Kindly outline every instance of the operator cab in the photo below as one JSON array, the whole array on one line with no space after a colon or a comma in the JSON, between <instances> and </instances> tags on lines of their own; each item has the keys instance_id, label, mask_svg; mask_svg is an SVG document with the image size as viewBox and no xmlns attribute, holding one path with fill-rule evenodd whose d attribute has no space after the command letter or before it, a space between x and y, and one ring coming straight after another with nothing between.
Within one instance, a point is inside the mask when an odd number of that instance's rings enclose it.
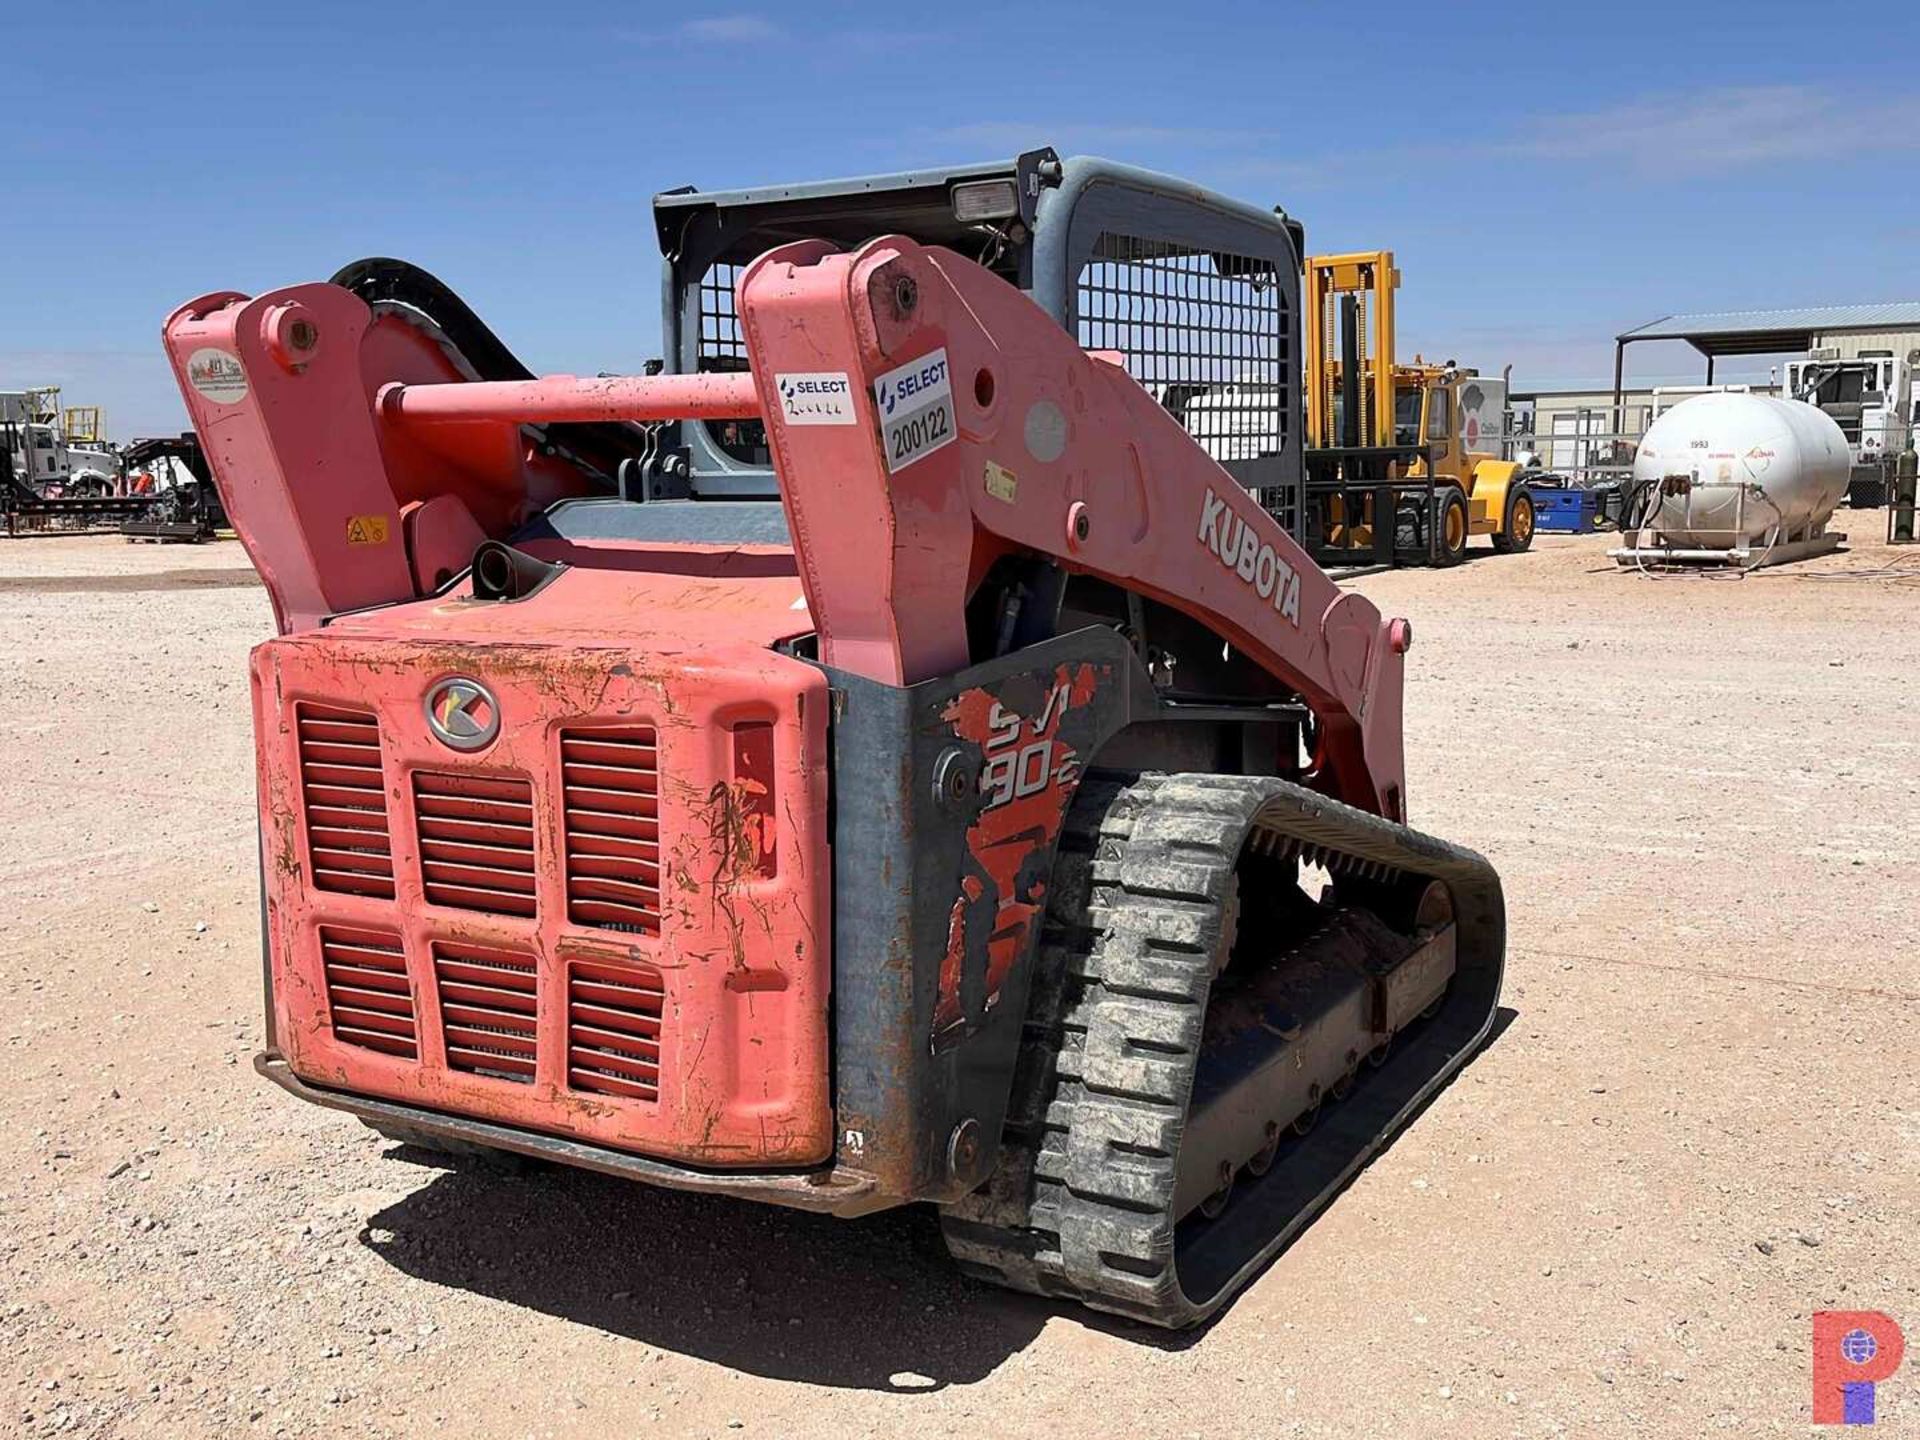
<instances>
[{"instance_id":1,"label":"operator cab","mask_svg":"<svg viewBox=\"0 0 1920 1440\"><path fill-rule=\"evenodd\" d=\"M777 244L816 238L852 248L889 233L953 250L1014 284L1089 350L1117 353L1133 376L1292 533L1299 534L1301 487L1299 376L1288 338L1297 332L1302 228L1278 209L1269 212L1133 167L1036 148L1007 161L816 183L709 192L685 188L655 196L655 226L666 266L662 329L665 370L674 374L745 370L748 360L735 309L735 286L745 266ZM623 471L618 492L628 500L778 498L764 426L758 421L692 421L661 428L653 453Z\"/></svg>"},{"instance_id":2,"label":"operator cab","mask_svg":"<svg viewBox=\"0 0 1920 1440\"><path fill-rule=\"evenodd\" d=\"M1394 444L1409 446L1420 444L1423 431L1423 406L1425 391L1419 386L1400 384L1395 389Z\"/></svg>"}]
</instances>

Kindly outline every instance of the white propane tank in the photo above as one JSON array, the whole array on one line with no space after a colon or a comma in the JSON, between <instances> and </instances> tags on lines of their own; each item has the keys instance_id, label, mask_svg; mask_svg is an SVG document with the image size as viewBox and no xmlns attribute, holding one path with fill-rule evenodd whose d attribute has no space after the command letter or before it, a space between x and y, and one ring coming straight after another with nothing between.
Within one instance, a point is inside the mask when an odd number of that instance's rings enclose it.
<instances>
[{"instance_id":1,"label":"white propane tank","mask_svg":"<svg viewBox=\"0 0 1920 1440\"><path fill-rule=\"evenodd\" d=\"M1681 475L1692 477L1690 494L1666 496L1651 526L1668 546L1720 549L1757 545L1805 533L1828 517L1847 490L1850 468L1849 446L1835 421L1813 404L1748 393L1709 393L1688 398L1661 415L1648 429L1638 449L1633 469L1635 485Z\"/></svg>"}]
</instances>

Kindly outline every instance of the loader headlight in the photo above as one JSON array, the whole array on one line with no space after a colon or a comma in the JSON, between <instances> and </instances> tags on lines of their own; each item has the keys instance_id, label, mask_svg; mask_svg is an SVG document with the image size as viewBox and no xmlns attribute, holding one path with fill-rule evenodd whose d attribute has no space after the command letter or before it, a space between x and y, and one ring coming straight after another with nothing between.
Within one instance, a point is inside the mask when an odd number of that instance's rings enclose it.
<instances>
[{"instance_id":1,"label":"loader headlight","mask_svg":"<svg viewBox=\"0 0 1920 1440\"><path fill-rule=\"evenodd\" d=\"M1012 218L1019 214L1017 183L1011 178L960 183L952 187L951 195L954 217L965 224Z\"/></svg>"}]
</instances>

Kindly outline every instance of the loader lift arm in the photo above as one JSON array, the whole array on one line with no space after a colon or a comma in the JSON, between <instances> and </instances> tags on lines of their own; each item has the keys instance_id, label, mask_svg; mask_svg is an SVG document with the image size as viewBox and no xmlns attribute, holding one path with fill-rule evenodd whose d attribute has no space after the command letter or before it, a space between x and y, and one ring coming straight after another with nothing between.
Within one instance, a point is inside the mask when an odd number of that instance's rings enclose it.
<instances>
[{"instance_id":1,"label":"loader lift arm","mask_svg":"<svg viewBox=\"0 0 1920 1440\"><path fill-rule=\"evenodd\" d=\"M1102 578L1190 615L1309 703L1318 722L1317 784L1342 802L1398 821L1406 813L1400 717L1406 622L1386 622L1366 598L1340 590L1122 367L1083 350L1019 293L956 254L887 236L848 254L811 241L774 249L742 275L739 300L753 368L744 374L466 381L439 374L414 383L364 373L353 352L368 331L365 306L335 285L298 286L254 301L223 293L187 305L168 323L177 365L191 392L195 354L237 352L256 395L243 409L207 408L207 442L248 485L274 486L302 518L297 533L250 528L258 503L230 507L291 627L303 628L336 611L405 599L432 589L415 545L355 546L355 518L424 524L451 494L464 514L458 533L506 537L544 503L587 487L522 437L522 426L736 417L766 419L793 541L824 663L888 684L910 684L968 664L967 603L996 560L1018 553L1050 558L1068 571ZM876 386L888 373L937 357L953 432L894 474L883 452ZM798 423L782 409L781 377L822 373L847 376L851 424ZM317 386L328 387L329 446L316 447L306 421ZM280 386L304 388L306 408L276 406Z\"/></svg>"}]
</instances>

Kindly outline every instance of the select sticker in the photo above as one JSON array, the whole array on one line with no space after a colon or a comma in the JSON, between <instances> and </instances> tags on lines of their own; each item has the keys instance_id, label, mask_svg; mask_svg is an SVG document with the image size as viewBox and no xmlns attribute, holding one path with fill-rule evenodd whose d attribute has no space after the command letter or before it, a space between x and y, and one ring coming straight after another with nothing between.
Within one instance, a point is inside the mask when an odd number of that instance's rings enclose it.
<instances>
[{"instance_id":1,"label":"select sticker","mask_svg":"<svg viewBox=\"0 0 1920 1440\"><path fill-rule=\"evenodd\" d=\"M248 392L246 376L238 358L230 352L216 347L203 347L191 353L187 368L189 382L198 393L217 404L233 404L244 400Z\"/></svg>"},{"instance_id":2,"label":"select sticker","mask_svg":"<svg viewBox=\"0 0 1920 1440\"><path fill-rule=\"evenodd\" d=\"M889 474L894 473L952 442L957 436L946 349L942 347L879 377L873 387L881 421L881 435Z\"/></svg>"},{"instance_id":3,"label":"select sticker","mask_svg":"<svg viewBox=\"0 0 1920 1440\"><path fill-rule=\"evenodd\" d=\"M796 425L853 425L856 418L852 400L850 379L846 372L776 373L776 385L785 422Z\"/></svg>"}]
</instances>

